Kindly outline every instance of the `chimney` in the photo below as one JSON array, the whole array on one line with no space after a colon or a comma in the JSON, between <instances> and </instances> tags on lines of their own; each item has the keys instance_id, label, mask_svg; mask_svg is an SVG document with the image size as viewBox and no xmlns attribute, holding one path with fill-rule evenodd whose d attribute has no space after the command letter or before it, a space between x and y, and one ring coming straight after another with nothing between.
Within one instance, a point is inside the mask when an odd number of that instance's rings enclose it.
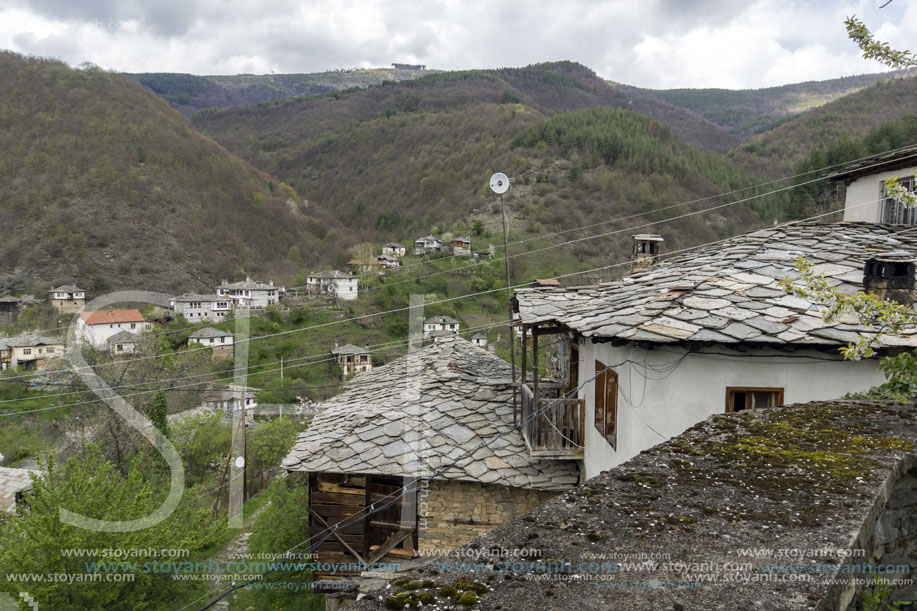
<instances>
[{"instance_id":1,"label":"chimney","mask_svg":"<svg viewBox=\"0 0 917 611\"><path fill-rule=\"evenodd\" d=\"M901 251L896 251L883 254L869 259L865 262L863 283L865 292L869 294L888 301L893 301L909 307L917 301L917 291L915 291L915 260L913 253Z\"/></svg>"},{"instance_id":2,"label":"chimney","mask_svg":"<svg viewBox=\"0 0 917 611\"><path fill-rule=\"evenodd\" d=\"M269 281L269 286L274 286L274 281L272 280Z\"/></svg>"},{"instance_id":3,"label":"chimney","mask_svg":"<svg viewBox=\"0 0 917 611\"><path fill-rule=\"evenodd\" d=\"M662 250L662 244L664 240L660 235L652 234L640 234L632 236L634 244L633 249L631 273L645 269L651 266L657 262Z\"/></svg>"},{"instance_id":4,"label":"chimney","mask_svg":"<svg viewBox=\"0 0 917 611\"><path fill-rule=\"evenodd\" d=\"M337 348L339 347L339 345L338 341L335 341L334 343L334 347Z\"/></svg>"}]
</instances>

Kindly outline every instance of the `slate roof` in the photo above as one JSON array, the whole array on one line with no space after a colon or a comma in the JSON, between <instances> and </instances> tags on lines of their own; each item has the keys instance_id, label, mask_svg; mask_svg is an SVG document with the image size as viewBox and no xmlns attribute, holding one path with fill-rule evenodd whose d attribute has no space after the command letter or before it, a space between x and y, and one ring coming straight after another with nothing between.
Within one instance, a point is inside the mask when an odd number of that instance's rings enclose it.
<instances>
[{"instance_id":1,"label":"slate roof","mask_svg":"<svg viewBox=\"0 0 917 611\"><path fill-rule=\"evenodd\" d=\"M369 354L370 352L368 349L359 347L352 344L347 344L347 345L336 347L330 351L334 355L346 355Z\"/></svg>"},{"instance_id":2,"label":"slate roof","mask_svg":"<svg viewBox=\"0 0 917 611\"><path fill-rule=\"evenodd\" d=\"M135 344L139 342L141 336L127 331L121 331L108 338L108 345L125 344Z\"/></svg>"},{"instance_id":3,"label":"slate roof","mask_svg":"<svg viewBox=\"0 0 917 611\"><path fill-rule=\"evenodd\" d=\"M384 245L384 248L397 248L395 249L405 248L403 244L397 243L388 243Z\"/></svg>"},{"instance_id":4,"label":"slate roof","mask_svg":"<svg viewBox=\"0 0 917 611\"><path fill-rule=\"evenodd\" d=\"M83 290L74 285L63 285L58 287L49 289L49 292L84 292Z\"/></svg>"},{"instance_id":5,"label":"slate roof","mask_svg":"<svg viewBox=\"0 0 917 611\"><path fill-rule=\"evenodd\" d=\"M310 277L324 279L349 279L356 278L356 276L352 274L347 273L336 270L327 270L316 273L312 273Z\"/></svg>"},{"instance_id":6,"label":"slate roof","mask_svg":"<svg viewBox=\"0 0 917 611\"><path fill-rule=\"evenodd\" d=\"M458 337L436 343L369 372L358 374L343 393L317 406L317 415L308 429L303 432L282 466L293 471L427 476L477 448L474 453L437 475L436 479L459 480L545 490L568 489L579 481L576 461L542 461L530 457L520 432L513 428L511 369L508 363Z\"/></svg>"},{"instance_id":7,"label":"slate roof","mask_svg":"<svg viewBox=\"0 0 917 611\"><path fill-rule=\"evenodd\" d=\"M280 290L281 287L259 281L246 280L233 283L228 283L224 282L217 287L221 289L233 289L240 290L238 289L251 290L270 290L275 289Z\"/></svg>"},{"instance_id":8,"label":"slate roof","mask_svg":"<svg viewBox=\"0 0 917 611\"><path fill-rule=\"evenodd\" d=\"M850 164L826 177L830 180L852 180L860 176L875 174L904 167L913 167L917 162L917 146L910 146L893 151L864 158L855 163Z\"/></svg>"},{"instance_id":9,"label":"slate roof","mask_svg":"<svg viewBox=\"0 0 917 611\"><path fill-rule=\"evenodd\" d=\"M864 261L890 255L907 257L917 253L917 226L843 222L830 224L803 223L760 230L671 258L622 280L585 287L522 289L515 291L522 323L527 324L556 320L584 336L659 343L708 342L727 344L798 345L839 346L857 340L859 332L868 335L873 329L859 325L853 317L842 318L829 325L823 319L818 306L789 294L777 284L783 277L798 278L794 265L799 254L813 263L815 271L827 277L832 285L850 293L863 289ZM882 345L917 347L917 329L908 329L898 336L883 336Z\"/></svg>"},{"instance_id":10,"label":"slate roof","mask_svg":"<svg viewBox=\"0 0 917 611\"><path fill-rule=\"evenodd\" d=\"M230 332L221 330L211 327L205 327L190 334L189 338L207 338L230 337L234 335Z\"/></svg>"},{"instance_id":11,"label":"slate roof","mask_svg":"<svg viewBox=\"0 0 917 611\"><path fill-rule=\"evenodd\" d=\"M63 345L63 340L54 338L50 338L34 333L26 333L13 336L0 338L0 349L8 349L11 347L31 347L43 345Z\"/></svg>"},{"instance_id":12,"label":"slate roof","mask_svg":"<svg viewBox=\"0 0 917 611\"><path fill-rule=\"evenodd\" d=\"M0 467L0 511L12 511L15 504L15 496L17 492L26 491L32 488L31 480L29 475L31 471L27 469L21 469L5 467Z\"/></svg>"},{"instance_id":13,"label":"slate roof","mask_svg":"<svg viewBox=\"0 0 917 611\"><path fill-rule=\"evenodd\" d=\"M435 317L428 318L425 322L425 324L460 324L458 321L448 316L433 316Z\"/></svg>"},{"instance_id":14,"label":"slate roof","mask_svg":"<svg viewBox=\"0 0 917 611\"><path fill-rule=\"evenodd\" d=\"M213 302L218 301L225 302L229 301L228 296L220 296L215 294L203 295L205 294L188 293L174 297L174 302Z\"/></svg>"}]
</instances>

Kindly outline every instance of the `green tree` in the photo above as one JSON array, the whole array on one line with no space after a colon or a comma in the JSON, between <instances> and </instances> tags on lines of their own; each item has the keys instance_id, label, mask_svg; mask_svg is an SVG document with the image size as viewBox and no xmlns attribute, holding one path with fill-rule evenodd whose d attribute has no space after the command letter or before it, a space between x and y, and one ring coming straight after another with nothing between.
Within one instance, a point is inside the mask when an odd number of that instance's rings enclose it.
<instances>
[{"instance_id":1,"label":"green tree","mask_svg":"<svg viewBox=\"0 0 917 611\"><path fill-rule=\"evenodd\" d=\"M153 401L148 409L148 416L153 425L168 439L170 436L169 426L167 417L168 413L168 405L165 392L160 390L155 396Z\"/></svg>"}]
</instances>

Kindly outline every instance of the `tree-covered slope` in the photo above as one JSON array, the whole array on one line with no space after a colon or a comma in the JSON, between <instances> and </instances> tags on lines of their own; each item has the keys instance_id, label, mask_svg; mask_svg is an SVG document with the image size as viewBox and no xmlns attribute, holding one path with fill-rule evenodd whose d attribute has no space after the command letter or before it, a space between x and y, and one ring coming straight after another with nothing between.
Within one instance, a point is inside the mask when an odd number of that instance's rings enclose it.
<instances>
[{"instance_id":1,"label":"tree-covered slope","mask_svg":"<svg viewBox=\"0 0 917 611\"><path fill-rule=\"evenodd\" d=\"M873 128L892 120L917 113L917 78L910 77L878 83L807 112L756 138L731 151L728 156L739 165L750 170L775 177L793 174L793 168L814 149L845 138L854 139L863 137Z\"/></svg>"},{"instance_id":2,"label":"tree-covered slope","mask_svg":"<svg viewBox=\"0 0 917 611\"><path fill-rule=\"evenodd\" d=\"M44 291L49 283L67 279L95 291L128 286L163 290L202 289L222 278L250 274L291 275L303 270L302 256L334 257L341 234L337 224L314 206L300 205L290 188L234 156L195 129L167 104L125 76L95 70L74 70L59 62L0 52L0 214L0 255L4 264L0 277L0 289Z\"/></svg>"}]
</instances>

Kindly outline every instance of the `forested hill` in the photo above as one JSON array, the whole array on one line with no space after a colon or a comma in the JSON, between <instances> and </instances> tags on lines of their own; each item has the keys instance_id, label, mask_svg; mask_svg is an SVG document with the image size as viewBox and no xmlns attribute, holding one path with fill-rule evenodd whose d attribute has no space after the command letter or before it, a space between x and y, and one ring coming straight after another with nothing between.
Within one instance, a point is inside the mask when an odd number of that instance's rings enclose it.
<instances>
[{"instance_id":1,"label":"forested hill","mask_svg":"<svg viewBox=\"0 0 917 611\"><path fill-rule=\"evenodd\" d=\"M643 90L659 99L694 112L742 137L746 137L766 132L804 112L840 98L876 83L914 75L914 71L896 71L890 72L852 76L821 81L811 81L767 88L737 90L709 88L705 89L693 89ZM625 90L634 89L620 84Z\"/></svg>"},{"instance_id":2,"label":"forested hill","mask_svg":"<svg viewBox=\"0 0 917 611\"><path fill-rule=\"evenodd\" d=\"M336 243L350 241L338 224L315 207L300 204L291 188L234 156L195 129L164 102L125 76L96 70L74 70L59 62L0 53L0 193L0 251L4 265L0 277L0 290L44 292L52 282L73 281L95 292L127 286L155 290L203 289L222 278L267 274L282 278L304 270L303 258L333 257Z\"/></svg>"},{"instance_id":3,"label":"forested hill","mask_svg":"<svg viewBox=\"0 0 917 611\"><path fill-rule=\"evenodd\" d=\"M255 104L282 98L332 92L352 88L362 88L388 81L399 81L417 78L437 72L432 70L417 70L386 68L338 70L319 73L254 75L250 74L200 76L183 73L148 73L126 74L169 102L171 106L186 116L203 109Z\"/></svg>"},{"instance_id":4,"label":"forested hill","mask_svg":"<svg viewBox=\"0 0 917 611\"><path fill-rule=\"evenodd\" d=\"M630 108L627 100L581 66L566 63L489 72L443 73L417 80L330 95L283 101L241 109L200 112L192 118L195 125L234 152L279 177L356 229L374 231L377 240L408 239L435 229L469 232L472 219L492 220L494 199L486 184L491 172L504 171L517 179L507 203L514 217L515 235L533 235L612 219L712 195L750 184L754 179L713 153L686 143L676 129L630 110L610 108L604 102L617 101ZM738 207L666 226L665 231L672 247L715 237L760 222L761 216L747 208ZM572 249L581 260L604 264L625 252L629 235L622 234L613 241L588 241ZM759 209L770 223L777 212L764 206ZM693 123L707 130L708 122Z\"/></svg>"},{"instance_id":5,"label":"forested hill","mask_svg":"<svg viewBox=\"0 0 917 611\"><path fill-rule=\"evenodd\" d=\"M917 115L917 78L909 77L878 83L809 111L742 145L729 153L728 158L750 171L773 177L791 176L796 165L817 147L829 145L839 140L863 138L871 129L893 120L912 115Z\"/></svg>"}]
</instances>

